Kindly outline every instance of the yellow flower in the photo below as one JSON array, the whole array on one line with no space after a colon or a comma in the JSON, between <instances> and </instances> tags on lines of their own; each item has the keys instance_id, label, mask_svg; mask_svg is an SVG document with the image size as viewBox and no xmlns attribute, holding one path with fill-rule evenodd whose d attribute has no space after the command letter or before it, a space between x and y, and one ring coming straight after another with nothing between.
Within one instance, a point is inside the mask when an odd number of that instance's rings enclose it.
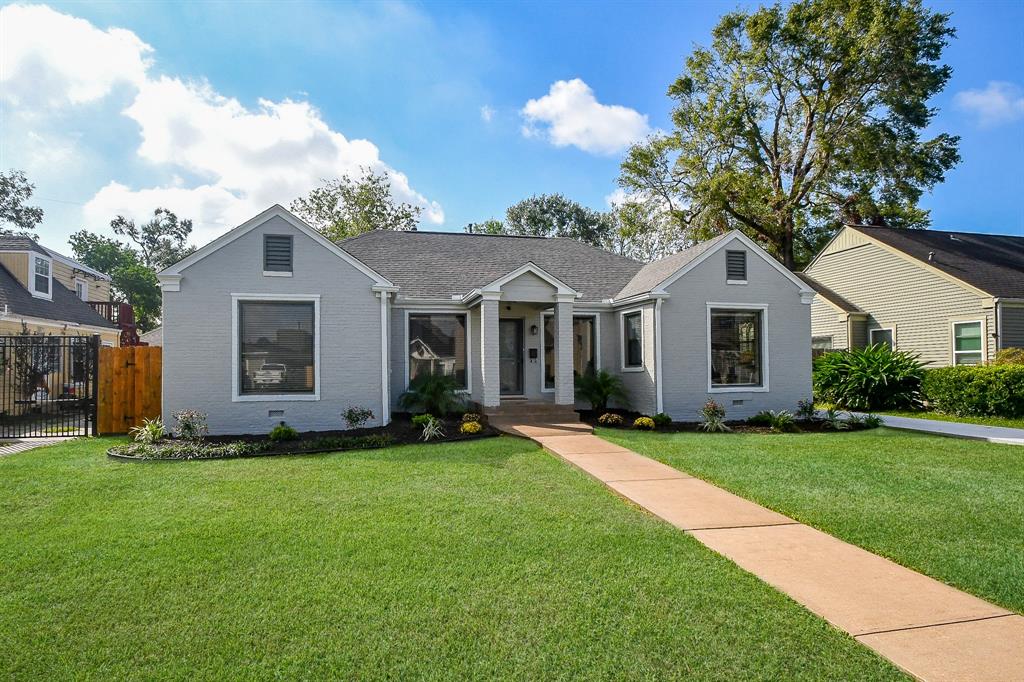
<instances>
[{"instance_id":1,"label":"yellow flower","mask_svg":"<svg viewBox=\"0 0 1024 682\"><path fill-rule=\"evenodd\" d=\"M474 421L469 421L467 422L463 422L460 427L460 432L463 434L474 434L479 433L482 429L481 423Z\"/></svg>"}]
</instances>

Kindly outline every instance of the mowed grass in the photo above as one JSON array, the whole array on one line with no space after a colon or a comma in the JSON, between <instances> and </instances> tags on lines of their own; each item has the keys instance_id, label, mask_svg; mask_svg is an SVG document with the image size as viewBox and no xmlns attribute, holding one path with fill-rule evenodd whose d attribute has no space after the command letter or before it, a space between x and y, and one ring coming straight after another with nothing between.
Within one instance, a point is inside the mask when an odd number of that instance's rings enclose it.
<instances>
[{"instance_id":1,"label":"mowed grass","mask_svg":"<svg viewBox=\"0 0 1024 682\"><path fill-rule=\"evenodd\" d=\"M867 649L681 532L627 504L590 479L525 440L501 438L454 445L413 446L321 456L176 463L119 463L103 456L111 440L78 441L0 459L0 673L4 678L185 679L333 678L698 679L890 679L901 674Z\"/></svg>"},{"instance_id":2,"label":"mowed grass","mask_svg":"<svg viewBox=\"0 0 1024 682\"><path fill-rule=\"evenodd\" d=\"M887 411L880 414L885 415L918 418L939 421L957 422L991 426L1015 428L1024 429L1024 418L989 416L967 416L961 417L925 410L905 410L903 411Z\"/></svg>"},{"instance_id":3,"label":"mowed grass","mask_svg":"<svg viewBox=\"0 0 1024 682\"><path fill-rule=\"evenodd\" d=\"M601 436L715 484L845 540L1020 613L1024 612L1024 447L908 433L885 429L850 433L757 435L735 434L652 434L602 429Z\"/></svg>"}]
</instances>

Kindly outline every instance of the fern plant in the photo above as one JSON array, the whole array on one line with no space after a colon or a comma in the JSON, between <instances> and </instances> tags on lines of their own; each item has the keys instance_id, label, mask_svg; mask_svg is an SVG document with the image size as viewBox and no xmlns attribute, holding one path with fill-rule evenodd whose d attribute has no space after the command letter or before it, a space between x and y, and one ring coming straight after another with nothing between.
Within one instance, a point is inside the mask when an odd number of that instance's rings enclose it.
<instances>
[{"instance_id":1,"label":"fern plant","mask_svg":"<svg viewBox=\"0 0 1024 682\"><path fill-rule=\"evenodd\" d=\"M604 370L599 370L595 372L589 372L575 378L575 393L577 398L589 402L594 412L604 412L607 408L608 402L614 399L624 407L628 407L629 397L621 378Z\"/></svg>"}]
</instances>

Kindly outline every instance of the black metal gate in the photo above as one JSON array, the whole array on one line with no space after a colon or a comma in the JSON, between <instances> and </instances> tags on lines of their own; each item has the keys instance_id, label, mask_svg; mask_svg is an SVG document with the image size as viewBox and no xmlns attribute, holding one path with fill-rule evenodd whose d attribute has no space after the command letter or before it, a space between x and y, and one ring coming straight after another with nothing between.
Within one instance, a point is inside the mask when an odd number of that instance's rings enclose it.
<instances>
[{"instance_id":1,"label":"black metal gate","mask_svg":"<svg viewBox=\"0 0 1024 682\"><path fill-rule=\"evenodd\" d=\"M96 419L99 336L53 336L26 333L12 336L0 336L0 438L21 438L96 435Z\"/></svg>"}]
</instances>

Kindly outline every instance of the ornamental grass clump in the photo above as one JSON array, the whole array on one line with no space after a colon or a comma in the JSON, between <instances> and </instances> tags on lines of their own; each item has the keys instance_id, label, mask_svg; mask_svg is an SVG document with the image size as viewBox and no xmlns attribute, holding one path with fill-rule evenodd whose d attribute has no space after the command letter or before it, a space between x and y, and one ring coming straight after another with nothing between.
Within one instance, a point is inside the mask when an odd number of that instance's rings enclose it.
<instances>
[{"instance_id":1,"label":"ornamental grass clump","mask_svg":"<svg viewBox=\"0 0 1024 682\"><path fill-rule=\"evenodd\" d=\"M866 348L829 352L816 359L813 366L813 383L816 398L845 409L868 410L916 408L921 405L921 384L925 372L917 354L895 350L884 344L877 344Z\"/></svg>"},{"instance_id":2,"label":"ornamental grass clump","mask_svg":"<svg viewBox=\"0 0 1024 682\"><path fill-rule=\"evenodd\" d=\"M144 419L142 425L134 427L129 430L129 434L135 442L150 445L154 444L164 438L166 434L164 425L161 419L156 418L154 419Z\"/></svg>"}]
</instances>

